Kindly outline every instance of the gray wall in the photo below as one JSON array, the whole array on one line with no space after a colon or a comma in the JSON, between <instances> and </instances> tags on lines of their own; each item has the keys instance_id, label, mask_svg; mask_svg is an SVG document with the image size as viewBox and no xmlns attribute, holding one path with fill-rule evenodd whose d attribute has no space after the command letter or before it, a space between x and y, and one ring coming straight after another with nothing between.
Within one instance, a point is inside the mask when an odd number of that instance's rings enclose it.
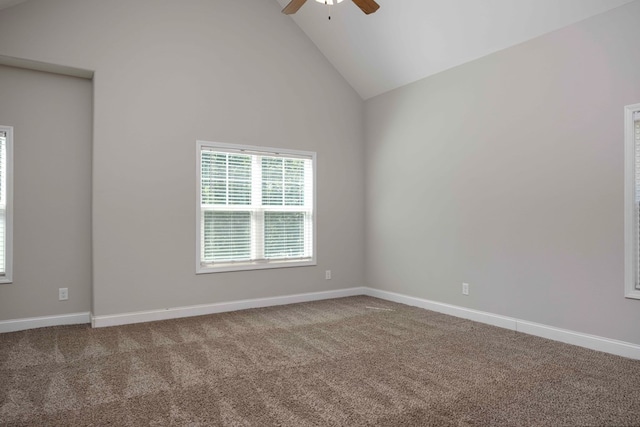
<instances>
[{"instance_id":1,"label":"gray wall","mask_svg":"<svg viewBox=\"0 0 640 427\"><path fill-rule=\"evenodd\" d=\"M328 290L362 285L364 281L364 158L364 106L358 96L289 17L282 15L276 1L254 0L33 0L0 12L0 54L96 71L94 79L93 200L93 314L100 315ZM202 275L195 275L196 139L307 150L318 152L318 266ZM324 269L333 270L333 281L324 280Z\"/></svg>"},{"instance_id":2,"label":"gray wall","mask_svg":"<svg viewBox=\"0 0 640 427\"><path fill-rule=\"evenodd\" d=\"M91 280L91 158L92 86L88 80L0 66L0 124L14 127L14 283L0 285L0 320L84 312L90 312ZM69 288L69 301L58 302L59 287Z\"/></svg>"},{"instance_id":3,"label":"gray wall","mask_svg":"<svg viewBox=\"0 0 640 427\"><path fill-rule=\"evenodd\" d=\"M424 80L363 103L290 19L280 14L278 2L259 0L136 0L33 0L0 12L0 54L95 71L92 204L94 314L99 315L344 288L365 285L640 344L638 301L623 299L623 179L622 106L640 101L639 59L634 41L639 39L640 1L622 8ZM195 276L195 139L318 151L318 266ZM19 251L19 215L16 211L16 285L0 287L3 319L59 313L52 276L44 265L30 265L29 276L18 264L31 255ZM21 176L16 163L17 177L54 205L51 194L43 194L33 176ZM30 279L27 294L9 298L21 277ZM471 296L462 297L459 285L465 280L471 284ZM50 308L33 301L52 292ZM66 249L58 256L77 261L83 258ZM324 270L331 268L334 280L324 281ZM78 273L87 272L91 262L86 258ZM77 202L87 205L86 190ZM86 302L70 311L86 311ZM21 196L16 182L16 210ZM37 245L32 237L22 244Z\"/></svg>"},{"instance_id":4,"label":"gray wall","mask_svg":"<svg viewBox=\"0 0 640 427\"><path fill-rule=\"evenodd\" d=\"M623 170L623 106L640 102L640 57L638 53L640 1L515 47L505 50L366 101L366 275L369 286L414 296L640 344L640 301L624 299ZM471 295L461 295L461 282L470 282Z\"/></svg>"}]
</instances>

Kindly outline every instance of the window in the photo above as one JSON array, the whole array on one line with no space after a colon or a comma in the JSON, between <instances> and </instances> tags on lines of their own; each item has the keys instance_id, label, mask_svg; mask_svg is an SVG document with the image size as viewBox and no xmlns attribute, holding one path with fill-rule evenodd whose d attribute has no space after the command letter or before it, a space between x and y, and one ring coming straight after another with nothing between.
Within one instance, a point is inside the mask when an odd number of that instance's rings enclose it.
<instances>
[{"instance_id":1,"label":"window","mask_svg":"<svg viewBox=\"0 0 640 427\"><path fill-rule=\"evenodd\" d=\"M315 265L315 153L288 150L197 141L198 163L197 273Z\"/></svg>"},{"instance_id":2,"label":"window","mask_svg":"<svg viewBox=\"0 0 640 427\"><path fill-rule=\"evenodd\" d=\"M625 293L626 297L640 299L640 104L636 104L625 107Z\"/></svg>"},{"instance_id":3,"label":"window","mask_svg":"<svg viewBox=\"0 0 640 427\"><path fill-rule=\"evenodd\" d=\"M12 283L12 196L13 138L13 127L0 126L0 283Z\"/></svg>"}]
</instances>

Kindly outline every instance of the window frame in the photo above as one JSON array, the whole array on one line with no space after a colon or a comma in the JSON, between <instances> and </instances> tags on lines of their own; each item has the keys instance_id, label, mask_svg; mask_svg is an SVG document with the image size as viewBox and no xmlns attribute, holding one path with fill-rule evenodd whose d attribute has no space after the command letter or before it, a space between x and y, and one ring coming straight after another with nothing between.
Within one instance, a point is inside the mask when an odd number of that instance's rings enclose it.
<instances>
[{"instance_id":1,"label":"window frame","mask_svg":"<svg viewBox=\"0 0 640 427\"><path fill-rule=\"evenodd\" d=\"M216 142L197 140L196 145L196 236L196 274L200 274L282 268L317 266L317 199L316 195L317 181L316 152L304 151L280 148ZM312 164L311 183L312 189L311 226L311 258L302 260L290 259L284 259L265 261L252 261L232 263L224 263L219 266L208 266L202 264L202 220L203 210L201 205L202 195L202 174L201 165L203 149L212 149L229 150L248 153L253 155L257 154L301 157L310 159ZM255 224L252 223L252 231Z\"/></svg>"},{"instance_id":2,"label":"window frame","mask_svg":"<svg viewBox=\"0 0 640 427\"><path fill-rule=\"evenodd\" d=\"M640 290L637 286L640 276L639 270L640 266L640 225L638 224L635 204L636 192L636 175L640 173L636 166L636 152L634 116L636 113L640 113L640 103L636 104L630 105L624 107L625 161L625 213L624 217L625 223L624 231L625 251L625 297L632 299L640 299Z\"/></svg>"},{"instance_id":3,"label":"window frame","mask_svg":"<svg viewBox=\"0 0 640 427\"><path fill-rule=\"evenodd\" d=\"M13 127L0 125L0 132L6 132L6 171L5 194L6 199L5 234L5 271L4 275L0 275L0 284L6 284L13 283L13 150L14 132Z\"/></svg>"}]
</instances>

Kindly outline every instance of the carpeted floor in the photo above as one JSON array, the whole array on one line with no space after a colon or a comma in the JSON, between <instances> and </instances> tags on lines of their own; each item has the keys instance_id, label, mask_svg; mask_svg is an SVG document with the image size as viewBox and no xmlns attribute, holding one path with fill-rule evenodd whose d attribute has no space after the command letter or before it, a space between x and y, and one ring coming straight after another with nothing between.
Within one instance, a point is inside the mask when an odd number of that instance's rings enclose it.
<instances>
[{"instance_id":1,"label":"carpeted floor","mask_svg":"<svg viewBox=\"0 0 640 427\"><path fill-rule=\"evenodd\" d=\"M622 358L368 297L348 298L112 328L92 329L87 326L59 327L0 334L0 425L136 426L141 425L334 426L507 425L511 426L640 425L640 362Z\"/></svg>"}]
</instances>

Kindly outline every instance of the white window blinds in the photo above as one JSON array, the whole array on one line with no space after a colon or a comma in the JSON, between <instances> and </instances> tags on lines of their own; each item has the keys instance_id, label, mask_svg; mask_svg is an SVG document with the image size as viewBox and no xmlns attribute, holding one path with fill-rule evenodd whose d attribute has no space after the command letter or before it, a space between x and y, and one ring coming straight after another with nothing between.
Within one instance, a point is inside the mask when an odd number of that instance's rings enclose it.
<instances>
[{"instance_id":1,"label":"white window blinds","mask_svg":"<svg viewBox=\"0 0 640 427\"><path fill-rule=\"evenodd\" d=\"M636 269L635 280L635 288L640 290L640 112L634 112L633 117L633 134L635 153L635 193L634 216L634 220L636 225L635 230L635 265Z\"/></svg>"},{"instance_id":2,"label":"white window blinds","mask_svg":"<svg viewBox=\"0 0 640 427\"><path fill-rule=\"evenodd\" d=\"M13 128L8 126L0 126L0 283L8 283L12 282L12 221L13 167Z\"/></svg>"},{"instance_id":3,"label":"white window blinds","mask_svg":"<svg viewBox=\"0 0 640 427\"><path fill-rule=\"evenodd\" d=\"M254 147L199 142L199 253L198 272L223 271L248 268L265 268L314 263L314 153L272 149L264 150Z\"/></svg>"},{"instance_id":4,"label":"white window blinds","mask_svg":"<svg viewBox=\"0 0 640 427\"><path fill-rule=\"evenodd\" d=\"M624 106L624 168L625 172L624 189L624 277L625 298L640 299L640 288L639 284L640 272L640 103Z\"/></svg>"},{"instance_id":5,"label":"white window blinds","mask_svg":"<svg viewBox=\"0 0 640 427\"><path fill-rule=\"evenodd\" d=\"M0 276L6 276L6 265L7 241L6 237L7 197L7 131L0 131Z\"/></svg>"}]
</instances>

